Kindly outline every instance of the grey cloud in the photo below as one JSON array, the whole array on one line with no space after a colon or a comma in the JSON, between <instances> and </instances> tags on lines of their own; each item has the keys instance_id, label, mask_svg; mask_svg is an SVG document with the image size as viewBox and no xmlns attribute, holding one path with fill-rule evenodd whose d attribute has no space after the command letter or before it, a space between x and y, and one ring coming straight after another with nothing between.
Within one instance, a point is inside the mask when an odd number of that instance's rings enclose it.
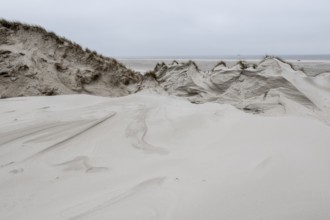
<instances>
[{"instance_id":1,"label":"grey cloud","mask_svg":"<svg viewBox=\"0 0 330 220\"><path fill-rule=\"evenodd\" d=\"M186 56L236 54L320 54L330 53L330 28L329 2L325 0L236 0L205 0L201 1L185 0L139 0L97 0L93 1L81 0L28 0L24 1L13 0L1 2L0 16L12 20L16 20L40 25L85 46L110 56Z\"/></svg>"}]
</instances>

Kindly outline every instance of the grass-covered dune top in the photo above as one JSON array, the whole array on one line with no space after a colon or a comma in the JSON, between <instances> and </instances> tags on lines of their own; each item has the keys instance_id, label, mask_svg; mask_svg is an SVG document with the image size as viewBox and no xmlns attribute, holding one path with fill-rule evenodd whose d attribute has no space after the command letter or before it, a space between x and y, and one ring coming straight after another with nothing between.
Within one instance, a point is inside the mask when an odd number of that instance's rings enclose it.
<instances>
[{"instance_id":1,"label":"grass-covered dune top","mask_svg":"<svg viewBox=\"0 0 330 220\"><path fill-rule=\"evenodd\" d=\"M46 30L39 26L25 24L18 22L13 22L2 19L0 21L0 94L2 98L19 96L46 95L81 93L110 96L120 96L129 94L137 91L142 80L142 76L138 73L127 68L116 60L102 55L87 48L83 49L80 45Z\"/></svg>"}]
</instances>

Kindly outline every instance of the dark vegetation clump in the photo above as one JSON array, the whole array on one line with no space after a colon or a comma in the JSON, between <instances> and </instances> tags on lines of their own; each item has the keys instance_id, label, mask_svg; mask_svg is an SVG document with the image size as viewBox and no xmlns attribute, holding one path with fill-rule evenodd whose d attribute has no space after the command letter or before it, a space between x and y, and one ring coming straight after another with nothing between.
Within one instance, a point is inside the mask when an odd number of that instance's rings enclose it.
<instances>
[{"instance_id":1,"label":"dark vegetation clump","mask_svg":"<svg viewBox=\"0 0 330 220\"><path fill-rule=\"evenodd\" d=\"M174 60L173 59L172 65L178 65L179 64L178 61Z\"/></svg>"},{"instance_id":2,"label":"dark vegetation clump","mask_svg":"<svg viewBox=\"0 0 330 220\"><path fill-rule=\"evenodd\" d=\"M199 71L200 70L198 66L194 61L190 60L185 64L188 66L192 65L196 68L195 69Z\"/></svg>"},{"instance_id":3,"label":"dark vegetation clump","mask_svg":"<svg viewBox=\"0 0 330 220\"><path fill-rule=\"evenodd\" d=\"M41 89L39 89L40 93L43 95L47 96L51 96L58 95L58 89L54 87L52 88L47 86Z\"/></svg>"},{"instance_id":4,"label":"dark vegetation clump","mask_svg":"<svg viewBox=\"0 0 330 220\"><path fill-rule=\"evenodd\" d=\"M157 80L157 77L155 71L150 71L146 73L143 75L144 80L145 79L152 79Z\"/></svg>"},{"instance_id":5,"label":"dark vegetation clump","mask_svg":"<svg viewBox=\"0 0 330 220\"><path fill-rule=\"evenodd\" d=\"M7 55L13 52L6 50L0 50L0 55Z\"/></svg>"},{"instance_id":6,"label":"dark vegetation clump","mask_svg":"<svg viewBox=\"0 0 330 220\"><path fill-rule=\"evenodd\" d=\"M10 54L13 52L6 50L0 50L0 58L1 58L5 59L10 57Z\"/></svg>"},{"instance_id":7,"label":"dark vegetation clump","mask_svg":"<svg viewBox=\"0 0 330 220\"><path fill-rule=\"evenodd\" d=\"M11 22L4 19L0 19L0 25L6 28L13 30L18 30L22 25L21 23L14 21Z\"/></svg>"},{"instance_id":8,"label":"dark vegetation clump","mask_svg":"<svg viewBox=\"0 0 330 220\"><path fill-rule=\"evenodd\" d=\"M29 67L26 65L22 65L18 67L18 71L24 71L22 72L29 70Z\"/></svg>"},{"instance_id":9,"label":"dark vegetation clump","mask_svg":"<svg viewBox=\"0 0 330 220\"><path fill-rule=\"evenodd\" d=\"M287 61L286 61L279 57L273 57L276 59L282 62L288 64L294 71L295 69L295 68L293 64Z\"/></svg>"},{"instance_id":10,"label":"dark vegetation clump","mask_svg":"<svg viewBox=\"0 0 330 220\"><path fill-rule=\"evenodd\" d=\"M224 66L225 67L228 65L223 61L218 62L213 68L212 71L217 67L220 66Z\"/></svg>"},{"instance_id":11,"label":"dark vegetation clump","mask_svg":"<svg viewBox=\"0 0 330 220\"><path fill-rule=\"evenodd\" d=\"M67 70L66 66L65 68L61 63L55 63L54 65L56 70L60 72L63 72Z\"/></svg>"},{"instance_id":12,"label":"dark vegetation clump","mask_svg":"<svg viewBox=\"0 0 330 220\"><path fill-rule=\"evenodd\" d=\"M226 67L228 65L223 61L218 62L215 66L216 67L222 65Z\"/></svg>"},{"instance_id":13,"label":"dark vegetation clump","mask_svg":"<svg viewBox=\"0 0 330 220\"><path fill-rule=\"evenodd\" d=\"M45 31L45 33L43 37L46 40L51 40L51 39L56 41L57 44L64 44L65 40L66 41L65 39L58 36L53 32L49 32Z\"/></svg>"},{"instance_id":14,"label":"dark vegetation clump","mask_svg":"<svg viewBox=\"0 0 330 220\"><path fill-rule=\"evenodd\" d=\"M163 62L159 63L157 63L154 69L154 72L158 72L159 70L163 68L167 68L167 65Z\"/></svg>"},{"instance_id":15,"label":"dark vegetation clump","mask_svg":"<svg viewBox=\"0 0 330 220\"><path fill-rule=\"evenodd\" d=\"M118 73L113 75L111 75L111 78L109 82L112 86L113 85L117 87L121 87L119 86L124 85L126 86L132 84L138 83L142 81L143 80L143 76L140 74L134 71L127 69L118 69Z\"/></svg>"},{"instance_id":16,"label":"dark vegetation clump","mask_svg":"<svg viewBox=\"0 0 330 220\"><path fill-rule=\"evenodd\" d=\"M81 83L82 84L89 84L99 79L101 75L99 72L94 72L87 70L84 72L82 72L78 70L77 74L76 72L76 77L77 81Z\"/></svg>"},{"instance_id":17,"label":"dark vegetation clump","mask_svg":"<svg viewBox=\"0 0 330 220\"><path fill-rule=\"evenodd\" d=\"M4 94L0 94L0 99L5 99L10 97Z\"/></svg>"},{"instance_id":18,"label":"dark vegetation clump","mask_svg":"<svg viewBox=\"0 0 330 220\"><path fill-rule=\"evenodd\" d=\"M130 84L131 82L129 78L124 78L122 81L125 86L126 84L126 86Z\"/></svg>"},{"instance_id":19,"label":"dark vegetation clump","mask_svg":"<svg viewBox=\"0 0 330 220\"><path fill-rule=\"evenodd\" d=\"M245 62L240 60L240 61L237 62L238 65L240 65L240 68L243 69L243 70L248 68L248 64Z\"/></svg>"},{"instance_id":20,"label":"dark vegetation clump","mask_svg":"<svg viewBox=\"0 0 330 220\"><path fill-rule=\"evenodd\" d=\"M284 63L289 65L293 70L296 70L293 64L287 61L286 61L283 59L277 56L274 56L266 55L263 60L270 59L276 59Z\"/></svg>"},{"instance_id":21,"label":"dark vegetation clump","mask_svg":"<svg viewBox=\"0 0 330 220\"><path fill-rule=\"evenodd\" d=\"M67 58L67 52L64 52L62 56L63 59Z\"/></svg>"}]
</instances>

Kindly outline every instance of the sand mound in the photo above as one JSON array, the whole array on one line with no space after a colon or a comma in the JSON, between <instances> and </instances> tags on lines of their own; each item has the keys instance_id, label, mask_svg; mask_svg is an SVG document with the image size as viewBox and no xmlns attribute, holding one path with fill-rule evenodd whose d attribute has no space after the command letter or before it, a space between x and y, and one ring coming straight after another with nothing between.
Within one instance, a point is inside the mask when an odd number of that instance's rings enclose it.
<instances>
[{"instance_id":1,"label":"sand mound","mask_svg":"<svg viewBox=\"0 0 330 220\"><path fill-rule=\"evenodd\" d=\"M291 65L277 58L267 57L257 65L250 65L241 61L232 67L226 67L225 63L221 62L214 67L212 71L201 71L194 62L182 63L181 64L175 63L170 65L160 64L155 67L154 73L160 86L167 92L172 95L184 97L194 103L216 102L230 104L244 111L258 114L271 115L294 114L311 115L325 120L329 120L330 98L329 90L330 86L330 73L325 73L315 77L308 76L303 72L295 70Z\"/></svg>"}]
</instances>

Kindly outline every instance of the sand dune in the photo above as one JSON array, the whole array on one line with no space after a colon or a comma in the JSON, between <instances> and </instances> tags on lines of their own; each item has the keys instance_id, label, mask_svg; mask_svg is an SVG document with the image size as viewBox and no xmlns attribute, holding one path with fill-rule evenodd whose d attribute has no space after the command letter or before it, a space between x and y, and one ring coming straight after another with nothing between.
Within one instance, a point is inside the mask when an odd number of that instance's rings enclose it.
<instances>
[{"instance_id":1,"label":"sand dune","mask_svg":"<svg viewBox=\"0 0 330 220\"><path fill-rule=\"evenodd\" d=\"M267 117L245 113L229 105L213 103L197 105L180 98L142 93L120 98L110 98L81 95L15 98L0 101L1 113L0 135L1 139L0 154L0 219L169 219L173 220L190 219L327 219L330 215L328 207L330 202L329 150L330 136L330 127L320 120L292 115Z\"/></svg>"},{"instance_id":2,"label":"sand dune","mask_svg":"<svg viewBox=\"0 0 330 220\"><path fill-rule=\"evenodd\" d=\"M22 96L53 95L83 93L84 94L94 94L106 96L121 96L136 92L142 79L140 74L127 68L116 60L112 58L105 57L95 52L81 46L69 40L47 31L41 27L24 24L16 22L10 22L0 18L0 98L4 98Z\"/></svg>"},{"instance_id":3,"label":"sand dune","mask_svg":"<svg viewBox=\"0 0 330 220\"><path fill-rule=\"evenodd\" d=\"M330 219L330 186L330 72L304 72L287 62L275 57L267 57L258 63L239 62L228 66L222 61L210 70L202 70L192 61L181 63L177 62L157 64L154 70L142 75L127 68L112 58L107 58L38 27L0 20L0 109L0 219L32 219L67 219L162 220L277 219ZM100 96L83 95L87 93Z\"/></svg>"}]
</instances>

